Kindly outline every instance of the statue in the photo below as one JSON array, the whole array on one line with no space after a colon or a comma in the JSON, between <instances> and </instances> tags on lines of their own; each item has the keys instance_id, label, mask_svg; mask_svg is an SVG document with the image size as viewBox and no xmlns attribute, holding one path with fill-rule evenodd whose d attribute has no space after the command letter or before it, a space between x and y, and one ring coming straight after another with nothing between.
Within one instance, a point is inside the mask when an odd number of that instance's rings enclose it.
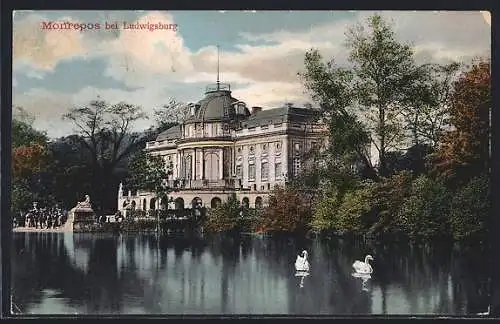
<instances>
[{"instance_id":1,"label":"statue","mask_svg":"<svg viewBox=\"0 0 500 324\"><path fill-rule=\"evenodd\" d=\"M85 195L85 200L81 202L78 202L76 208L92 208L90 197L89 195Z\"/></svg>"},{"instance_id":2,"label":"statue","mask_svg":"<svg viewBox=\"0 0 500 324\"><path fill-rule=\"evenodd\" d=\"M119 194L122 195L123 193L123 186L122 182L120 182L119 187Z\"/></svg>"}]
</instances>

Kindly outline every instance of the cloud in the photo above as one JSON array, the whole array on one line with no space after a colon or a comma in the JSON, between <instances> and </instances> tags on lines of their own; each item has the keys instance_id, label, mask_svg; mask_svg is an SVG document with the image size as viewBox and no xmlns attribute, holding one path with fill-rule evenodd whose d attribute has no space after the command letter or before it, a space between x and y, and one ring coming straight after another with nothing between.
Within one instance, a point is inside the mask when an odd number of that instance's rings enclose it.
<instances>
[{"instance_id":1,"label":"cloud","mask_svg":"<svg viewBox=\"0 0 500 324\"><path fill-rule=\"evenodd\" d=\"M142 105L148 111L164 103L172 96L181 101L195 100L191 98L180 97L179 87L194 89L196 83L214 83L217 64L217 50L215 46L207 46L194 51L186 46L181 29L177 31L169 30L144 31L123 29L114 33L109 31L89 32L40 31L39 24L45 17L30 13L26 18L15 23L14 48L14 70L38 79L56 66L59 61L77 58L101 58L107 61L107 67L102 73L121 82L133 90L111 89L96 89L90 86L73 94L69 94L43 89L34 89L14 97L17 104L37 113L40 119L53 120L68 108L68 104L93 100L97 94L112 102L124 100L131 103ZM304 52L311 48L317 48L326 59L335 58L336 63L343 65L348 63L347 57L348 53L344 46L346 28L357 22L363 22L374 12L360 12L355 20L351 18L314 26L308 29L296 32L281 30L261 34L241 33L239 43L233 44L234 50L220 52L221 81L231 83L233 87L233 95L251 105L267 107L278 106L287 101L298 103L309 101L297 75L303 68ZM465 61L475 56L490 56L491 28L481 12L379 12L392 22L398 40L413 43L417 62L446 62L452 60ZM175 24L174 16L166 12L141 12L137 22ZM203 96L200 90L198 100Z\"/></svg>"},{"instance_id":2,"label":"cloud","mask_svg":"<svg viewBox=\"0 0 500 324\"><path fill-rule=\"evenodd\" d=\"M83 33L73 30L42 30L42 23L50 21L36 14L31 14L22 19L15 22L13 33L13 53L14 63L24 62L28 62L37 69L43 71L52 71L59 61L84 56L88 53L88 49L83 45ZM65 17L59 21L78 22L70 17Z\"/></svg>"}]
</instances>

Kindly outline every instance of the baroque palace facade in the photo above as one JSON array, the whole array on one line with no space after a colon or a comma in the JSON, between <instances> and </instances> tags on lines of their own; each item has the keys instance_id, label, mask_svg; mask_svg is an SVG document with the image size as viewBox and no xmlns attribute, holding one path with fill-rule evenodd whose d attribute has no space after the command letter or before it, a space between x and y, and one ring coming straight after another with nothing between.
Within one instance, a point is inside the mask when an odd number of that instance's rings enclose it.
<instances>
[{"instance_id":1,"label":"baroque palace facade","mask_svg":"<svg viewBox=\"0 0 500 324\"><path fill-rule=\"evenodd\" d=\"M118 209L122 211L128 208L144 210L163 209L176 209L206 207L213 208L226 200L234 192L241 204L251 208L258 208L266 205L270 193L276 185L283 185L297 175L303 166L303 155L316 145L321 145L325 137L326 128L315 120L319 110L310 107L298 108L288 104L283 107L262 110L261 106L248 109L244 102L232 97L229 84L218 84L207 87L205 97L196 104L191 104L189 114L182 124L173 127L160 134L155 140L146 144L145 150L150 153L161 155L165 160L166 166L173 170L172 175L166 180L170 188L176 188L166 200L159 201L152 192L139 191L135 193L123 191L121 184L118 195Z\"/></svg>"}]
</instances>

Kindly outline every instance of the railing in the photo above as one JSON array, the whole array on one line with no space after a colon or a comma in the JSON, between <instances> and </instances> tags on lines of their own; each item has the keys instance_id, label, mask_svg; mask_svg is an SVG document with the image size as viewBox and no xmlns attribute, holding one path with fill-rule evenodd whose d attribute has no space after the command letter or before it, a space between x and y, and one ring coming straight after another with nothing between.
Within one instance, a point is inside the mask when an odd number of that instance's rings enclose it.
<instances>
[{"instance_id":1,"label":"railing","mask_svg":"<svg viewBox=\"0 0 500 324\"><path fill-rule=\"evenodd\" d=\"M242 185L241 183L241 179L217 179L213 180L209 179L199 179L195 180L187 179L180 179L178 180L167 180L166 185L171 188L178 189L240 189Z\"/></svg>"}]
</instances>

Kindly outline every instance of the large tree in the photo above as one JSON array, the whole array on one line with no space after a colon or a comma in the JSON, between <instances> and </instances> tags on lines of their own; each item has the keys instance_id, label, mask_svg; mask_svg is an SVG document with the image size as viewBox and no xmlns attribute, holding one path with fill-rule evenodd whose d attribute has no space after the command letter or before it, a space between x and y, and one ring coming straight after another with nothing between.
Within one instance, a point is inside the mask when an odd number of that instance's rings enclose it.
<instances>
[{"instance_id":1,"label":"large tree","mask_svg":"<svg viewBox=\"0 0 500 324\"><path fill-rule=\"evenodd\" d=\"M47 150L47 143L48 139L45 133L37 130L33 127L34 117L19 106L13 109L12 134L12 194L11 192L12 203L11 207L13 211L25 210L31 206L33 201L39 201L43 202L49 199L49 193L43 185L42 174L48 167L49 157Z\"/></svg>"},{"instance_id":2,"label":"large tree","mask_svg":"<svg viewBox=\"0 0 500 324\"><path fill-rule=\"evenodd\" d=\"M116 177L115 171L120 164L138 150L143 148L148 138L146 133L133 132L134 123L139 120L147 118L141 107L121 102L112 105L103 100L92 100L88 105L71 108L64 118L72 121L78 131L81 147L89 153L88 166L93 172L92 182L94 190L94 196L93 201L99 209L110 210L116 208L115 198L119 181Z\"/></svg>"},{"instance_id":3,"label":"large tree","mask_svg":"<svg viewBox=\"0 0 500 324\"><path fill-rule=\"evenodd\" d=\"M370 157L370 146L372 145L377 149L379 159L378 174L384 177L387 173L386 156L388 151L398 149L405 136L401 111L409 96L416 95L412 85L426 76L425 71L414 62L411 45L400 43L390 25L378 15L373 15L367 19L367 26L358 24L348 29L346 46L349 51L349 67L337 66L333 60L325 64L317 50L312 50L305 54L305 71L302 75L306 87L315 101L319 102L324 112L324 116L330 125L332 152L348 160L339 164L350 165L356 161L370 178L377 178Z\"/></svg>"},{"instance_id":4,"label":"large tree","mask_svg":"<svg viewBox=\"0 0 500 324\"><path fill-rule=\"evenodd\" d=\"M442 143L435 157L435 169L443 177L450 180L466 181L472 177L489 172L490 164L490 123L491 101L491 83L490 64L489 60L480 60L473 63L469 70L462 73L458 79L454 82L449 111L450 118L446 121L450 129L442 136Z\"/></svg>"},{"instance_id":5,"label":"large tree","mask_svg":"<svg viewBox=\"0 0 500 324\"><path fill-rule=\"evenodd\" d=\"M172 191L172 187L168 185L166 181L173 171L173 164L171 163L167 164L162 156L158 155L153 155L142 150L137 153L134 156L131 160L129 166L129 177L127 180L127 185L130 189L151 191L160 199L166 198L168 194Z\"/></svg>"},{"instance_id":6,"label":"large tree","mask_svg":"<svg viewBox=\"0 0 500 324\"><path fill-rule=\"evenodd\" d=\"M154 110L154 114L156 126L161 129L167 129L174 125L182 123L186 118L188 114L189 110L189 105L183 103L171 98L167 104L165 104L160 108Z\"/></svg>"}]
</instances>

